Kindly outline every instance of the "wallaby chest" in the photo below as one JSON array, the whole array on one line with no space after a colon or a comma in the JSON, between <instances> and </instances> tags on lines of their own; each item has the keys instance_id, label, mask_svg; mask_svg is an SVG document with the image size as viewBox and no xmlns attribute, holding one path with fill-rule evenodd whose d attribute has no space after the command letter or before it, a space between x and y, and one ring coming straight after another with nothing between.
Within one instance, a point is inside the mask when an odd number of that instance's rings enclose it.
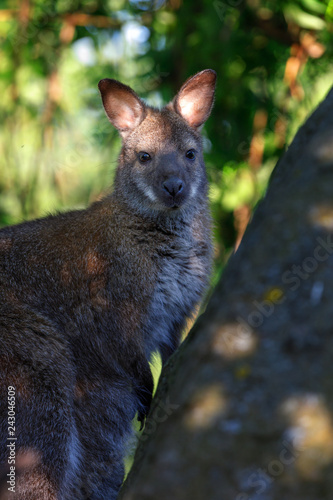
<instances>
[{"instance_id":1,"label":"wallaby chest","mask_svg":"<svg viewBox=\"0 0 333 500\"><path fill-rule=\"evenodd\" d=\"M111 344L117 332L125 332L128 339L142 335L149 353L158 348L160 342L168 342L169 329L164 323L172 324L181 317L190 315L194 305L199 301L209 273L210 251L209 238L195 226L207 226L208 221L202 220L170 229L151 223L146 223L138 218L122 212L110 199L98 204L90 211L74 213L34 222L0 231L0 280L3 284L1 290L8 298L34 308L48 317L69 335L80 337L83 343L86 336L103 338Z\"/></svg>"}]
</instances>

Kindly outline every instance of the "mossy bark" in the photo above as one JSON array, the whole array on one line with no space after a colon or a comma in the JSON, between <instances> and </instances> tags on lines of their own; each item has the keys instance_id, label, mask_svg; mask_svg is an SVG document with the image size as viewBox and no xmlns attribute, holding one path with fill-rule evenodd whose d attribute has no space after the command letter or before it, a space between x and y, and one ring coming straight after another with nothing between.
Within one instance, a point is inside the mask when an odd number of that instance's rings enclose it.
<instances>
[{"instance_id":1,"label":"mossy bark","mask_svg":"<svg viewBox=\"0 0 333 500\"><path fill-rule=\"evenodd\" d=\"M171 359L163 373L151 413L137 451L133 468L119 498L123 500L319 500L332 500L333 485L333 89L326 99L300 129L291 145L274 170L266 196L259 205L236 253L232 256L204 314L200 318L186 341Z\"/></svg>"}]
</instances>

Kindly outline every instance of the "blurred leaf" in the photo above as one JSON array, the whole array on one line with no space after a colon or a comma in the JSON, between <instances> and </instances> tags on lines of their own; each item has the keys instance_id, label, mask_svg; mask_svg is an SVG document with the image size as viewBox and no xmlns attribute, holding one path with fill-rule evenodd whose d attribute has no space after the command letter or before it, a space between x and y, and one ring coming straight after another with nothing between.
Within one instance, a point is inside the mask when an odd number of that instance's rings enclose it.
<instances>
[{"instance_id":1,"label":"blurred leaf","mask_svg":"<svg viewBox=\"0 0 333 500\"><path fill-rule=\"evenodd\" d=\"M292 21L302 28L317 30L321 30L325 29L326 25L325 21L315 16L305 12L296 5L289 4L284 7L284 14L287 20L288 21Z\"/></svg>"},{"instance_id":2,"label":"blurred leaf","mask_svg":"<svg viewBox=\"0 0 333 500\"><path fill-rule=\"evenodd\" d=\"M319 0L301 0L302 5L308 10L312 11L313 13L322 14L322 15L325 14L326 8L327 8L324 2Z\"/></svg>"}]
</instances>

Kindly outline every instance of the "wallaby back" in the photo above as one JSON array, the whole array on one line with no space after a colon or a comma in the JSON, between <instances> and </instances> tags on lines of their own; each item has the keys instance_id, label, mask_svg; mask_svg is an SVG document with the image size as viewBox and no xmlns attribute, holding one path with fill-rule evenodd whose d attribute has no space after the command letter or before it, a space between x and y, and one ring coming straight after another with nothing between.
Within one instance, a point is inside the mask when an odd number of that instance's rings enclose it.
<instances>
[{"instance_id":1,"label":"wallaby back","mask_svg":"<svg viewBox=\"0 0 333 500\"><path fill-rule=\"evenodd\" d=\"M18 469L12 499L115 499L123 478L123 454L135 412L142 423L150 407L153 383L148 361L154 351L160 351L164 363L179 344L181 331L201 300L208 284L212 256L209 212L207 204L207 183L199 128L209 116L213 102L216 74L211 70L204 70L188 80L171 103L160 111L145 105L130 88L114 80L101 80L99 87L107 116L122 136L123 141L112 194L86 209L53 216L2 229L0 235L0 399L1 415L6 416L8 387L14 387L16 408L14 445L18 464L28 463ZM0 461L4 471L9 470L8 451L8 421L2 417L0 428ZM35 459L24 461L25 454Z\"/></svg>"}]
</instances>

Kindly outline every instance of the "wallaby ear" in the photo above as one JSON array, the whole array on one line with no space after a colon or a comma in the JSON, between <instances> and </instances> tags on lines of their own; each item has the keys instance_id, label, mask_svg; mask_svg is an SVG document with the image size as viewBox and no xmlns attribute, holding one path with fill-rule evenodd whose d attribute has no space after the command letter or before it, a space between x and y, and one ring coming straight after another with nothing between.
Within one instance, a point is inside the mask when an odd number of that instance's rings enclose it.
<instances>
[{"instance_id":1,"label":"wallaby ear","mask_svg":"<svg viewBox=\"0 0 333 500\"><path fill-rule=\"evenodd\" d=\"M206 69L189 78L183 85L178 93L172 102L175 111L183 117L189 124L192 128L197 128L204 124L210 114L213 105L216 80L216 72L211 69Z\"/></svg>"},{"instance_id":2,"label":"wallaby ear","mask_svg":"<svg viewBox=\"0 0 333 500\"><path fill-rule=\"evenodd\" d=\"M131 88L113 79L104 79L99 82L98 86L100 91L104 108L107 116L110 121L118 130L123 137L125 137L140 124L146 115L146 109L144 104Z\"/></svg>"}]
</instances>

